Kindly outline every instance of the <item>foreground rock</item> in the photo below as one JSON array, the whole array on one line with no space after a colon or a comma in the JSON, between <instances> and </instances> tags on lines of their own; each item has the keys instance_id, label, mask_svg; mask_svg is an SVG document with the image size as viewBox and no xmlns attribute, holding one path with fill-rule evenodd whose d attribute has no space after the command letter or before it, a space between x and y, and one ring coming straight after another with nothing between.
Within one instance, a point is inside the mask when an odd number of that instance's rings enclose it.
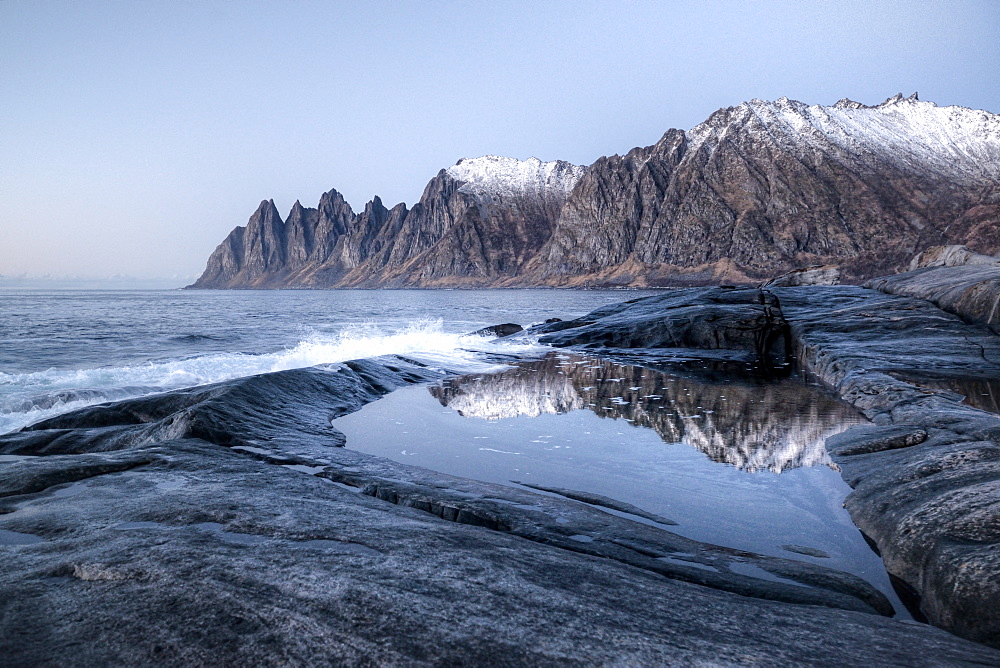
<instances>
[{"instance_id":1,"label":"foreground rock","mask_svg":"<svg viewBox=\"0 0 1000 668\"><path fill-rule=\"evenodd\" d=\"M0 572L0 655L5 665L198 664L333 664L776 663L997 663L1000 654L922 625L884 619L885 600L865 582L830 569L708 545L599 511L582 503L447 476L348 451L328 421L403 384L428 380L438 375L404 360L388 359L269 374L212 386L84 409L0 438L0 549L5 567ZM734 564L752 565L770 574L764 579L738 575Z\"/></svg>"},{"instance_id":2,"label":"foreground rock","mask_svg":"<svg viewBox=\"0 0 1000 668\"><path fill-rule=\"evenodd\" d=\"M878 547L889 572L919 596L919 609L933 623L980 642L1000 647L1000 508L1000 416L964 405L962 396L930 386L953 379L1000 379L1000 338L986 328L968 324L925 301L849 286L802 288L776 288L770 291L771 318L762 317L761 294L754 291L713 289L684 290L609 307L560 326L538 328L542 341L561 346L686 346L739 349L764 365L768 359L757 342L773 331L772 322L783 321L800 367L816 376L872 419L876 427L854 427L827 444L853 490L845 503L856 524ZM733 321L740 322L741 336L733 336Z\"/></svg>"}]
</instances>

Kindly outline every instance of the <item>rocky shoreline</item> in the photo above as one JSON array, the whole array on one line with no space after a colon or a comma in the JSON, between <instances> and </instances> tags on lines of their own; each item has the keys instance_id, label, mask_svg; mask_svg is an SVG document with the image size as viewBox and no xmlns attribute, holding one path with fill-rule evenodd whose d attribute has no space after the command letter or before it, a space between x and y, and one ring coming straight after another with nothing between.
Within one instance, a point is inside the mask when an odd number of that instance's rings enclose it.
<instances>
[{"instance_id":1,"label":"rocky shoreline","mask_svg":"<svg viewBox=\"0 0 1000 668\"><path fill-rule=\"evenodd\" d=\"M904 297L852 286L812 286L761 290L715 288L680 291L605 308L579 320L538 327L542 342L557 346L618 347L689 346L751 352L765 369L784 364L786 342L802 372L813 374L873 421L875 426L858 426L828 440L828 449L854 491L846 501L853 520L881 553L890 574L919 598L919 610L930 622L963 636L1000 647L1000 583L996 576L1000 571L1000 417L965 404L961 395L922 385L921 379L1000 379L1000 340L991 330L940 310L926 299ZM928 273L938 271L956 276L956 268L912 272L928 284L938 286L942 279L928 281ZM966 314L969 320L983 322L978 310ZM908 277L904 274L883 281L900 284ZM964 286L966 276L951 281ZM994 285L1000 272L993 268Z\"/></svg>"},{"instance_id":2,"label":"rocky shoreline","mask_svg":"<svg viewBox=\"0 0 1000 668\"><path fill-rule=\"evenodd\" d=\"M919 385L922 376L1000 378L1000 340L986 327L970 324L922 300L847 285L759 289L684 289L601 309L579 320L550 323L514 336L541 335L544 342L660 365L695 356L740 365L752 373L783 374L796 363L864 412L874 425L854 427L827 444L853 491L846 504L856 524L880 550L889 572L912 590L933 626L894 619L886 598L862 579L829 568L707 544L596 509L568 493L558 496L458 478L348 450L329 422L401 386L438 380L447 374L397 357L280 372L83 409L0 437L0 555L0 653L7 665L70 664L484 664L706 663L938 665L1000 663L1000 636L997 542L1000 417L963 405L959 396Z\"/></svg>"}]
</instances>

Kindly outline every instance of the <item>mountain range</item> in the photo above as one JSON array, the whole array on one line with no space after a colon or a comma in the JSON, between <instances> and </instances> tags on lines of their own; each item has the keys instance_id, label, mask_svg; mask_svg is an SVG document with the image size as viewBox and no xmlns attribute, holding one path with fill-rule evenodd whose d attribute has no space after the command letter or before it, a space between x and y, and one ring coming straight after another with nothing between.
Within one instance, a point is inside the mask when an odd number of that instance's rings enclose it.
<instances>
[{"instance_id":1,"label":"mountain range","mask_svg":"<svg viewBox=\"0 0 1000 668\"><path fill-rule=\"evenodd\" d=\"M371 288L394 287L590 287L684 285L755 282L807 265L837 264L845 281L857 281L903 269L913 255L932 245L960 244L989 255L1000 253L1000 114L954 106L943 106L899 94L874 107L844 99L832 106L810 105L784 98L773 101L754 100L719 110L689 131L670 129L654 145L599 159L590 166L490 156L461 160L431 178L417 204L385 207L377 195L357 214L335 189L323 194L316 209L296 203L284 220L271 200L263 201L245 226L236 227L217 248L193 288Z\"/></svg>"}]
</instances>

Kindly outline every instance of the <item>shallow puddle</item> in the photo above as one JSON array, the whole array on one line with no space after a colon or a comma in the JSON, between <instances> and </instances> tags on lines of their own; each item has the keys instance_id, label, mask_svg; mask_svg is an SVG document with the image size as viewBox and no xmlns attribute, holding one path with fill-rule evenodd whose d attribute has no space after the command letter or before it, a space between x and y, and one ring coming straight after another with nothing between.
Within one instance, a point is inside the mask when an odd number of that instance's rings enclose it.
<instances>
[{"instance_id":1,"label":"shallow puddle","mask_svg":"<svg viewBox=\"0 0 1000 668\"><path fill-rule=\"evenodd\" d=\"M597 505L601 510L666 529L697 540L787 558L804 560L857 574L877 586L900 608L879 558L869 548L841 505L849 490L825 451L825 438L865 421L853 408L800 380L712 382L560 351L538 361L520 362L504 372L456 377L435 385L404 388L331 423L346 434L349 448L462 477L509 485L558 488L605 496L677 523L675 527L635 514Z\"/></svg>"}]
</instances>

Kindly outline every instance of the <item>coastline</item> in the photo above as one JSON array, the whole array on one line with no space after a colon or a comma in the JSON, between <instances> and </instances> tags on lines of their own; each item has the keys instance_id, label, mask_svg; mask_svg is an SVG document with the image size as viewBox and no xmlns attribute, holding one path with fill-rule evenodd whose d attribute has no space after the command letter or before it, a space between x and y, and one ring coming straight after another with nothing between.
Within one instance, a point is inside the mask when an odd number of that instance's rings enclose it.
<instances>
[{"instance_id":1,"label":"coastline","mask_svg":"<svg viewBox=\"0 0 1000 668\"><path fill-rule=\"evenodd\" d=\"M332 650L338 662L376 661L426 663L484 660L502 664L613 661L825 662L835 642L841 662L905 663L919 660L998 662L998 653L929 627L880 617L878 597L842 573L706 545L566 500L436 473L343 449L325 416L348 413L396 387L442 376L404 360L387 358L274 373L84 409L0 438L0 452L24 458L6 465L1 518L6 531L42 539L12 547L4 617L24 632L4 635L3 649L17 664L43 661L101 629L80 662L160 660L169 663L237 657L266 662L303 661ZM855 427L829 448L855 491L847 506L859 527L878 544L892 571L931 601L932 621L947 627L950 611L982 599L945 600L925 574L955 574L953 552L937 550L930 561L913 562L926 548L900 540L907 515L870 512L907 481L912 455L942 445L956 467L986 461L997 446L973 440L1000 431L1000 419L961 406L954 398L888 377L883 367L921 361L899 343L929 323L954 344L942 364L965 370L989 356L976 348L995 339L924 302L847 286L773 289L799 362L872 418L876 427ZM757 322L762 306L756 299L732 300L740 290L714 289L727 293L736 317L700 331L710 355L757 354L755 326L720 339L721 325ZM622 327L621 310L711 293L695 288L615 305L560 326L562 333L602 338L601 316ZM958 554L965 562L978 556L982 567L959 573L989 602L989 553ZM734 559L800 582L792 585L738 575L725 565ZM928 540L949 537L965 513L960 506L953 515L926 525ZM981 626L953 630L990 643L995 637L988 610L974 616ZM858 317L876 304L909 321ZM660 560L673 553L698 554L703 567ZM925 430L928 440L898 438L901 425ZM847 456L845 447L877 449L888 441L895 449ZM56 610L75 611L57 629L48 625ZM857 337L867 336L866 357L858 357ZM587 354L615 353L602 342ZM86 488L96 497L66 492ZM642 349L624 351L641 360Z\"/></svg>"}]
</instances>

